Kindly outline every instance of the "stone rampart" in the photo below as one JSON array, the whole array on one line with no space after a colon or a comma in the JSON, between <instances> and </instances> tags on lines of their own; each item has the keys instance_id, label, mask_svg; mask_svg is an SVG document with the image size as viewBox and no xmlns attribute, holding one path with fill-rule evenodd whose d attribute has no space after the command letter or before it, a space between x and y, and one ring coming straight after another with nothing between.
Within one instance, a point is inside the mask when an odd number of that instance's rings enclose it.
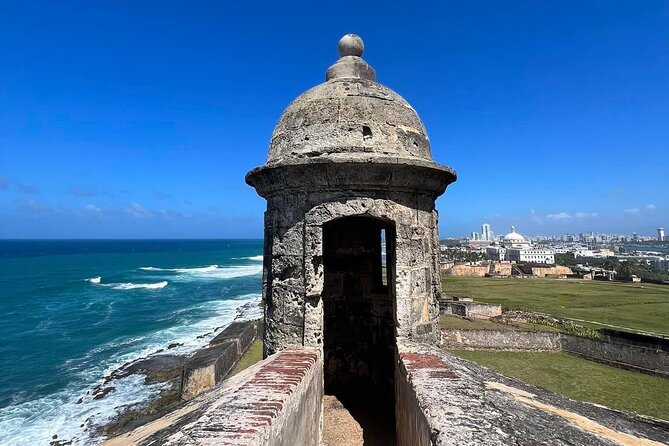
<instances>
[{"instance_id":1,"label":"stone rampart","mask_svg":"<svg viewBox=\"0 0 669 446\"><path fill-rule=\"evenodd\" d=\"M482 266L464 265L455 265L451 268L443 271L444 275L459 276L484 277L489 271L489 266L487 265Z\"/></svg>"},{"instance_id":2,"label":"stone rampart","mask_svg":"<svg viewBox=\"0 0 669 446\"><path fill-rule=\"evenodd\" d=\"M502 315L502 309L500 304L490 304L468 301L470 302L462 302L439 300L440 314L445 315L454 315L464 317L469 317L481 319L487 319Z\"/></svg>"},{"instance_id":3,"label":"stone rampart","mask_svg":"<svg viewBox=\"0 0 669 446\"><path fill-rule=\"evenodd\" d=\"M259 335L260 320L255 321L233 322L210 342L209 346L200 350L185 362L181 398L187 400L210 388L227 377L241 357Z\"/></svg>"},{"instance_id":4,"label":"stone rampart","mask_svg":"<svg viewBox=\"0 0 669 446\"><path fill-rule=\"evenodd\" d=\"M514 330L458 330L450 329L442 331L442 346L446 348L461 349L485 349L508 350L556 351L560 351L561 347L560 338L560 334L556 332L537 332Z\"/></svg>"},{"instance_id":5,"label":"stone rampart","mask_svg":"<svg viewBox=\"0 0 669 446\"><path fill-rule=\"evenodd\" d=\"M669 338L637 333L626 332L618 330L606 328L598 329L604 340L620 344L632 345L639 346L656 350L660 350L665 352L669 352Z\"/></svg>"},{"instance_id":6,"label":"stone rampart","mask_svg":"<svg viewBox=\"0 0 669 446\"><path fill-rule=\"evenodd\" d=\"M669 352L623 343L592 339L563 334L561 334L561 346L562 350L585 358L615 366L663 376L669 377Z\"/></svg>"},{"instance_id":7,"label":"stone rampart","mask_svg":"<svg viewBox=\"0 0 669 446\"><path fill-rule=\"evenodd\" d=\"M568 275L572 275L573 273L569 267L556 265L551 267L537 266L531 266L531 275L539 277L553 276Z\"/></svg>"},{"instance_id":8,"label":"stone rampart","mask_svg":"<svg viewBox=\"0 0 669 446\"><path fill-rule=\"evenodd\" d=\"M457 358L434 347L407 342L398 346L400 356L396 371L398 439L397 446L489 445L532 444L603 446L612 444L658 446L667 438L668 426L660 422L646 422L633 415L582 402L575 401L503 376L469 361Z\"/></svg>"},{"instance_id":9,"label":"stone rampart","mask_svg":"<svg viewBox=\"0 0 669 446\"><path fill-rule=\"evenodd\" d=\"M505 261L491 263L492 267L492 273L497 275L504 276L512 276L512 266L511 262Z\"/></svg>"},{"instance_id":10,"label":"stone rampart","mask_svg":"<svg viewBox=\"0 0 669 446\"><path fill-rule=\"evenodd\" d=\"M547 332L512 330L468 330L446 329L442 331L442 347L450 349L481 349L535 351L563 351L596 361L619 367L656 375L669 377L669 353L660 349L649 348L629 343L595 339L556 332Z\"/></svg>"},{"instance_id":11,"label":"stone rampart","mask_svg":"<svg viewBox=\"0 0 669 446\"><path fill-rule=\"evenodd\" d=\"M102 446L150 446L220 445L233 446L249 445L266 446L318 446L320 441L323 373L323 366L320 353L317 349L301 348L289 348L273 355L203 393L163 417L132 431L107 441Z\"/></svg>"}]
</instances>

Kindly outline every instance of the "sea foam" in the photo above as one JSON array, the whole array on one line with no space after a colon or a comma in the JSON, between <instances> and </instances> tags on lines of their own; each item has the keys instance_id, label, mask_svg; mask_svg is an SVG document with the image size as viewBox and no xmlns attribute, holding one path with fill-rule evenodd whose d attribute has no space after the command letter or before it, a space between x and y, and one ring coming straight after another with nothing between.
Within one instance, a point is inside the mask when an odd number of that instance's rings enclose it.
<instances>
[{"instance_id":1,"label":"sea foam","mask_svg":"<svg viewBox=\"0 0 669 446\"><path fill-rule=\"evenodd\" d=\"M172 343L179 345L169 351L174 354L189 354L206 345L214 335L214 329L226 325L239 316L241 307L251 307L260 300L260 294L247 294L236 296L229 296L224 300L206 302L193 306L192 310L206 309L214 312L212 316L190 324L182 324L156 331L140 338L128 337L117 339L93 349L77 361L65 361L72 367L74 362L86 364L67 387L52 395L6 407L0 408L0 444L19 446L48 445L56 434L58 440L71 440L73 446L94 446L106 440L97 433L102 425L110 421L120 412L132 406L146 404L164 388L164 384L145 385L143 375L132 375L112 381L108 384L114 387L114 391L99 400L93 400L90 390L103 382L103 378L126 363L148 356ZM257 317L257 311L251 311L246 317ZM101 355L108 359L102 361L95 360Z\"/></svg>"},{"instance_id":2,"label":"sea foam","mask_svg":"<svg viewBox=\"0 0 669 446\"><path fill-rule=\"evenodd\" d=\"M263 261L263 255L257 255L255 256L243 257L239 258L235 258L235 259L239 259L257 261Z\"/></svg>"},{"instance_id":3,"label":"sea foam","mask_svg":"<svg viewBox=\"0 0 669 446\"><path fill-rule=\"evenodd\" d=\"M125 283L105 284L115 290L129 290L140 289L155 290L164 288L168 285L168 281L163 281L156 283Z\"/></svg>"},{"instance_id":4,"label":"sea foam","mask_svg":"<svg viewBox=\"0 0 669 446\"><path fill-rule=\"evenodd\" d=\"M138 269L149 272L162 272L169 273L173 279L178 281L207 280L229 279L260 274L263 266L258 264L246 265L220 266L215 264L202 267L180 268L161 268L149 266Z\"/></svg>"}]
</instances>

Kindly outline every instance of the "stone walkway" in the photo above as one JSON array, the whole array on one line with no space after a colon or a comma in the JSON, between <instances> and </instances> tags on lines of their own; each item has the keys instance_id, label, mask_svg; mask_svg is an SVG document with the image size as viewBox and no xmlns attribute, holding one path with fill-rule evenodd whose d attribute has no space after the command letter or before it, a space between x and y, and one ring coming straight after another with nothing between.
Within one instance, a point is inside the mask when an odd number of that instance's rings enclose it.
<instances>
[{"instance_id":1,"label":"stone walkway","mask_svg":"<svg viewBox=\"0 0 669 446\"><path fill-rule=\"evenodd\" d=\"M371 394L362 399L349 397L342 402L335 396L324 394L323 409L323 446L392 446L396 444L395 434L394 409L392 403ZM392 408L390 413L389 419L388 408Z\"/></svg>"},{"instance_id":2,"label":"stone walkway","mask_svg":"<svg viewBox=\"0 0 669 446\"><path fill-rule=\"evenodd\" d=\"M350 413L335 396L329 395L325 395L323 401L323 442L324 446L359 446L363 445L363 432L359 423L354 419Z\"/></svg>"}]
</instances>

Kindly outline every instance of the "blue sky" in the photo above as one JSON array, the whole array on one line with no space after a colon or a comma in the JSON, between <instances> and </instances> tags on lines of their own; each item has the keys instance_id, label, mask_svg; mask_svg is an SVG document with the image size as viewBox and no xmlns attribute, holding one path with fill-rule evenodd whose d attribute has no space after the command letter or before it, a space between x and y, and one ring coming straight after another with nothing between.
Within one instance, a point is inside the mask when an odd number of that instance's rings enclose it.
<instances>
[{"instance_id":1,"label":"blue sky","mask_svg":"<svg viewBox=\"0 0 669 446\"><path fill-rule=\"evenodd\" d=\"M261 237L264 202L243 180L245 172L264 162L271 132L282 110L301 92L323 81L326 68L337 59L336 44L341 35L351 32L361 35L366 43L365 59L376 69L379 80L405 97L420 114L429 132L435 160L456 169L460 178L438 201L441 236L466 235L487 220L501 234L513 223L523 234L557 234L586 231L652 234L657 226L669 227L669 1L483 1L322 3L318 2L137 2L4 1L0 6L0 238Z\"/></svg>"}]
</instances>

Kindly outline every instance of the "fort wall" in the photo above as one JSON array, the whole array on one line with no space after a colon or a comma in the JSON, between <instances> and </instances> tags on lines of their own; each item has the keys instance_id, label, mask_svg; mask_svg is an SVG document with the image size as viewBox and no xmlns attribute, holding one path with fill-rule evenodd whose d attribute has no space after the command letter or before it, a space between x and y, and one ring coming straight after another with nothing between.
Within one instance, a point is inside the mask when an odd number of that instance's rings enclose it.
<instances>
[{"instance_id":1,"label":"fort wall","mask_svg":"<svg viewBox=\"0 0 669 446\"><path fill-rule=\"evenodd\" d=\"M604 339L595 339L555 332L547 332L512 330L465 330L449 329L442 331L442 347L452 349L469 349L476 350L481 349L527 351L563 351L596 361L619 367L656 375L669 377L669 352L660 349L641 346L626 342L615 341Z\"/></svg>"},{"instance_id":2,"label":"fort wall","mask_svg":"<svg viewBox=\"0 0 669 446\"><path fill-rule=\"evenodd\" d=\"M320 441L323 373L322 359L319 350L304 348L299 349L289 348L267 358L194 398L165 416L132 431L107 441L102 446L140 446L157 445L168 446L217 444L231 446L243 445L274 446L318 446Z\"/></svg>"},{"instance_id":3,"label":"fort wall","mask_svg":"<svg viewBox=\"0 0 669 446\"><path fill-rule=\"evenodd\" d=\"M442 346L446 348L459 349L484 349L507 350L552 351L561 351L561 345L560 333L554 332L537 332L510 330L458 330L451 329L442 331Z\"/></svg>"}]
</instances>

